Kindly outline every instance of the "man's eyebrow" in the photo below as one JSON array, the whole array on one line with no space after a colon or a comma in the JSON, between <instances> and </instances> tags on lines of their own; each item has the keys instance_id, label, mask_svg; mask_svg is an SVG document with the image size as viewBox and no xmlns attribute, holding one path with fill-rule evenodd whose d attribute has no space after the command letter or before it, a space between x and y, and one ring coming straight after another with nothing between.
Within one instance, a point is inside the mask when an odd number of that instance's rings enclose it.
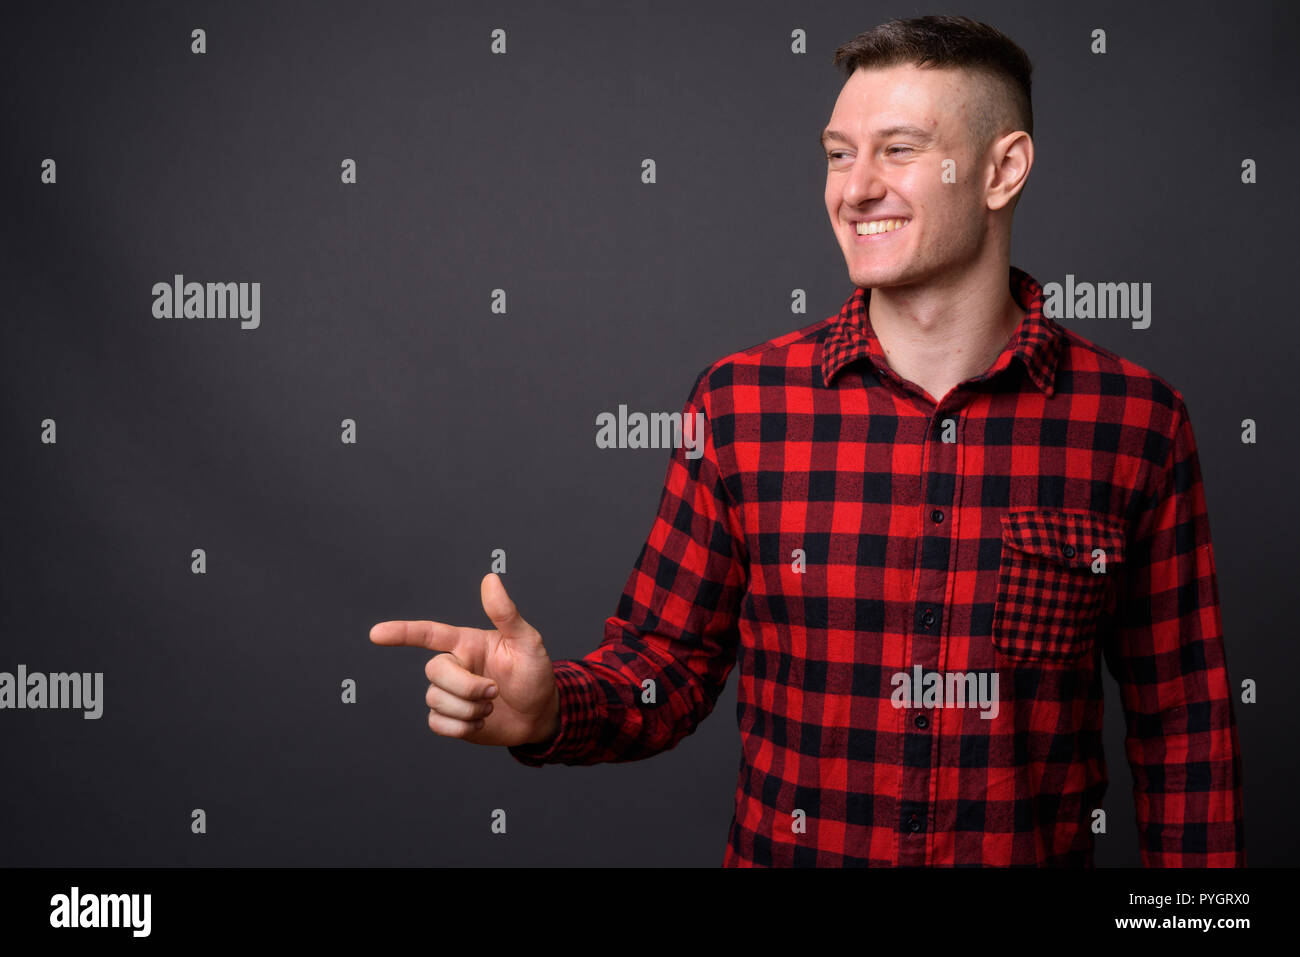
<instances>
[{"instance_id":1,"label":"man's eyebrow","mask_svg":"<svg viewBox=\"0 0 1300 957\"><path fill-rule=\"evenodd\" d=\"M851 140L843 133L839 131L830 129L826 129L821 133L820 142L824 149L831 140L842 142L851 145Z\"/></svg>"},{"instance_id":2,"label":"man's eyebrow","mask_svg":"<svg viewBox=\"0 0 1300 957\"><path fill-rule=\"evenodd\" d=\"M873 136L878 139L883 139L899 135L908 136L929 143L935 139L934 134L923 128L906 124L900 124L876 130ZM821 134L820 141L823 148L832 140L852 145L852 140L844 133L838 130L826 129Z\"/></svg>"}]
</instances>

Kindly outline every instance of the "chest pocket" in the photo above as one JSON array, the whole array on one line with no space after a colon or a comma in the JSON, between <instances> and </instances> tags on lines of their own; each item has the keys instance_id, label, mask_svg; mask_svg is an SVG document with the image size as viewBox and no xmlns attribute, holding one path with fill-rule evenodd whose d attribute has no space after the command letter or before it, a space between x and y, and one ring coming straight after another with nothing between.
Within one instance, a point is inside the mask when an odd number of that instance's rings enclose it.
<instances>
[{"instance_id":1,"label":"chest pocket","mask_svg":"<svg viewBox=\"0 0 1300 957\"><path fill-rule=\"evenodd\" d=\"M1034 508L1013 510L1002 517L1002 547L992 641L999 652L1017 661L1071 661L1081 658L1091 650L1098 621L1113 600L1115 577L1124 560L1125 537L1121 523L1093 512Z\"/></svg>"}]
</instances>

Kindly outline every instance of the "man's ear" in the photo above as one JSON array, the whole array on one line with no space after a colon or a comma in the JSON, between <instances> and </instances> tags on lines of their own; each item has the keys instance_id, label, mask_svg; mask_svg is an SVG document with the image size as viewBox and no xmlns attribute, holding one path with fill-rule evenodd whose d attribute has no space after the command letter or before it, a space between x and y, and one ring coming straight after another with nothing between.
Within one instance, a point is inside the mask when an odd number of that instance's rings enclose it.
<instances>
[{"instance_id":1,"label":"man's ear","mask_svg":"<svg viewBox=\"0 0 1300 957\"><path fill-rule=\"evenodd\" d=\"M1026 184L1033 162L1033 146L1031 137L1022 129L1007 134L997 140L992 149L992 160L988 191L987 204L990 209L999 210L1005 207L1013 212L1019 196Z\"/></svg>"}]
</instances>

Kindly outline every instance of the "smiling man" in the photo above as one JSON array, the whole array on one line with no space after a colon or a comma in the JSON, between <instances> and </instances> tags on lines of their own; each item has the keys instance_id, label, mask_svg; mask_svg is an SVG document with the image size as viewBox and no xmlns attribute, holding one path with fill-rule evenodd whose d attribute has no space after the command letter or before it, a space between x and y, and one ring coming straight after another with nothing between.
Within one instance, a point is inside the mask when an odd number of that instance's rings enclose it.
<instances>
[{"instance_id":1,"label":"smiling man","mask_svg":"<svg viewBox=\"0 0 1300 957\"><path fill-rule=\"evenodd\" d=\"M837 51L836 61L849 73L821 141L827 157L826 205L854 285L871 291L868 321L892 370L939 401L960 382L987 369L1026 315L1007 283L1012 214L1033 162L1032 121L1028 88L1029 63L1006 51L1006 68L1025 80L1025 88L974 69L922 67L910 62L879 62L887 33L872 39L870 34Z\"/></svg>"},{"instance_id":2,"label":"smiling man","mask_svg":"<svg viewBox=\"0 0 1300 957\"><path fill-rule=\"evenodd\" d=\"M856 289L836 315L718 360L697 376L682 421L704 415L702 455L671 454L656 519L598 648L581 659L553 661L493 574L483 579L482 600L493 631L431 622L383 622L370 639L440 651L426 666L430 729L475 743L505 745L525 765L643 759L673 747L709 714L736 663L742 757L725 865L1092 865L1094 824L1108 783L1102 748L1102 667L1116 678L1124 711L1143 864L1231 866L1244 863L1240 758L1218 608L1214 561L1194 436L1182 396L1161 378L1067 331L1044 315L1041 284L1009 263L1012 215L1033 164L1029 58L1003 34L967 18L929 17L883 24L835 52L847 78L824 132L827 212Z\"/></svg>"}]
</instances>

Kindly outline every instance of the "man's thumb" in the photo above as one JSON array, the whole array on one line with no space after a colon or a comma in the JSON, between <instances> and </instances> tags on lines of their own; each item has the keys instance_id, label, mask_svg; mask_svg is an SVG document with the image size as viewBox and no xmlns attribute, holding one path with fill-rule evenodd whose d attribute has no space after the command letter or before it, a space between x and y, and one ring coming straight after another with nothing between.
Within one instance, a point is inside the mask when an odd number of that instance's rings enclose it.
<instances>
[{"instance_id":1,"label":"man's thumb","mask_svg":"<svg viewBox=\"0 0 1300 957\"><path fill-rule=\"evenodd\" d=\"M481 582L481 599L484 610L502 636L509 639L530 639L540 642L540 634L521 617L515 604L508 595L505 588L498 575L489 572Z\"/></svg>"}]
</instances>

